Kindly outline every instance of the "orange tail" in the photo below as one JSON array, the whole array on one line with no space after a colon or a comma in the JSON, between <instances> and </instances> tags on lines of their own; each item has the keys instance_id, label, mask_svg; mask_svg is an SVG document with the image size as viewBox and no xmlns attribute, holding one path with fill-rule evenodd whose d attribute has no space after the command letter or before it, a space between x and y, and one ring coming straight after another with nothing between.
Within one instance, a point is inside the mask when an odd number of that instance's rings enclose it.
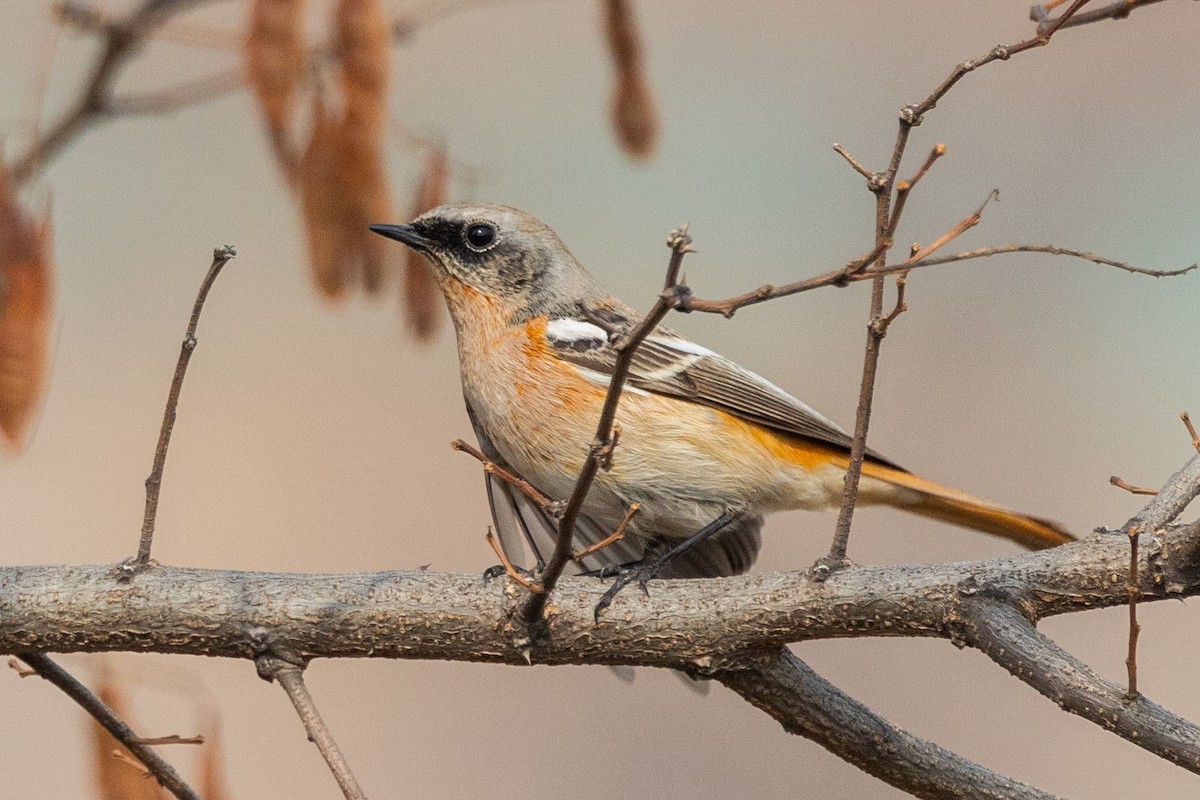
<instances>
[{"instance_id":1,"label":"orange tail","mask_svg":"<svg viewBox=\"0 0 1200 800\"><path fill-rule=\"evenodd\" d=\"M1006 510L986 501L894 468L875 463L866 462L863 466L863 474L918 493L919 497L915 503L901 506L904 510L999 536L1016 542L1030 549L1044 549L1072 541L1076 538L1062 526L1054 521Z\"/></svg>"}]
</instances>

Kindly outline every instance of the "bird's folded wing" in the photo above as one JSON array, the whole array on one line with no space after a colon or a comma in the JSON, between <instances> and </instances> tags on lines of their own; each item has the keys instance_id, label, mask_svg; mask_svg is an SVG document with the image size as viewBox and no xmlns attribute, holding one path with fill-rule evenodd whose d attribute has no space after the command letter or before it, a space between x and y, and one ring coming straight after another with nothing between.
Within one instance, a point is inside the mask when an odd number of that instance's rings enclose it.
<instances>
[{"instance_id":1,"label":"bird's folded wing","mask_svg":"<svg viewBox=\"0 0 1200 800\"><path fill-rule=\"evenodd\" d=\"M670 396L713 407L762 426L849 450L853 438L834 422L765 379L710 350L660 328L652 332L635 351L628 379L630 386L650 392ZM546 327L547 342L558 357L578 367L586 377L606 386L615 368L617 354L604 327L578 318L551 319ZM605 309L594 317L612 327L629 328L637 321L618 316L611 310ZM896 464L868 449L871 459L899 468Z\"/></svg>"}]
</instances>

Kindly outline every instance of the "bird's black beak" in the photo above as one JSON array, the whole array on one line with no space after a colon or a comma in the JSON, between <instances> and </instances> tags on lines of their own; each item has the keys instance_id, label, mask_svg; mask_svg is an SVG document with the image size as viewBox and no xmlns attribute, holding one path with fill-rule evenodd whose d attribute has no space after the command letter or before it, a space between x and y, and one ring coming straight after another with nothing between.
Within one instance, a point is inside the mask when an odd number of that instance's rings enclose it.
<instances>
[{"instance_id":1,"label":"bird's black beak","mask_svg":"<svg viewBox=\"0 0 1200 800\"><path fill-rule=\"evenodd\" d=\"M370 230L381 235L401 242L419 251L428 252L431 248L431 241L410 225L398 225L374 224L369 226Z\"/></svg>"}]
</instances>

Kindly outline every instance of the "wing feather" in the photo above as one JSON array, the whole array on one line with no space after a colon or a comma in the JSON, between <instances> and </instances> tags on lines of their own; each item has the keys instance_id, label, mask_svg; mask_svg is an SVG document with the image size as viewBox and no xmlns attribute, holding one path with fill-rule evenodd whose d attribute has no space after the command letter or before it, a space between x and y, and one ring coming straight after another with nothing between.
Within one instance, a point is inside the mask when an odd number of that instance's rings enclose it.
<instances>
[{"instance_id":1,"label":"wing feather","mask_svg":"<svg viewBox=\"0 0 1200 800\"><path fill-rule=\"evenodd\" d=\"M628 379L629 385L645 391L675 397L716 408L765 427L850 450L852 435L831 420L760 376L713 352L660 327L649 335L635 352ZM587 336L556 336L557 331L578 330L566 323L556 327L554 319L547 327L547 339L558 357L580 367L605 376L612 376L617 355L605 330L593 325ZM610 309L584 313L602 319L611 327L636 325L636 318ZM868 454L873 460L901 469L893 462L868 448Z\"/></svg>"}]
</instances>

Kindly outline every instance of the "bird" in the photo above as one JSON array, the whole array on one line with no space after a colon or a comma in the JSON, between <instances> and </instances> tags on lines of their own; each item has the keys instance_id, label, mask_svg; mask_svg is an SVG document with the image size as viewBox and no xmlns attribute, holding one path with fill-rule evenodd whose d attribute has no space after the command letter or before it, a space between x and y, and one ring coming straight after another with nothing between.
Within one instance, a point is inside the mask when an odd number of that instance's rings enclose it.
<instances>
[{"instance_id":1,"label":"bird","mask_svg":"<svg viewBox=\"0 0 1200 800\"><path fill-rule=\"evenodd\" d=\"M573 561L575 573L602 575L638 570L643 589L648 578L722 577L747 572L761 549L764 517L787 509L835 509L842 501L852 438L841 426L764 378L660 325L636 348L615 421L621 435L608 468L599 471L580 513L574 534L580 547L608 539L634 503L639 507L619 541ZM605 291L546 224L517 208L486 204L438 205L406 225L376 224L369 229L419 251L429 262L454 324L465 405L483 455L551 498L567 499L586 460L617 358L616 339L643 319L641 314ZM1010 510L914 474L869 448L862 467L858 504L884 505L1006 538L1031 549L1049 548L1075 538L1056 522ZM504 552L513 559L527 547L540 568L553 550L558 525L553 513L490 470L485 478L492 516Z\"/></svg>"}]
</instances>

